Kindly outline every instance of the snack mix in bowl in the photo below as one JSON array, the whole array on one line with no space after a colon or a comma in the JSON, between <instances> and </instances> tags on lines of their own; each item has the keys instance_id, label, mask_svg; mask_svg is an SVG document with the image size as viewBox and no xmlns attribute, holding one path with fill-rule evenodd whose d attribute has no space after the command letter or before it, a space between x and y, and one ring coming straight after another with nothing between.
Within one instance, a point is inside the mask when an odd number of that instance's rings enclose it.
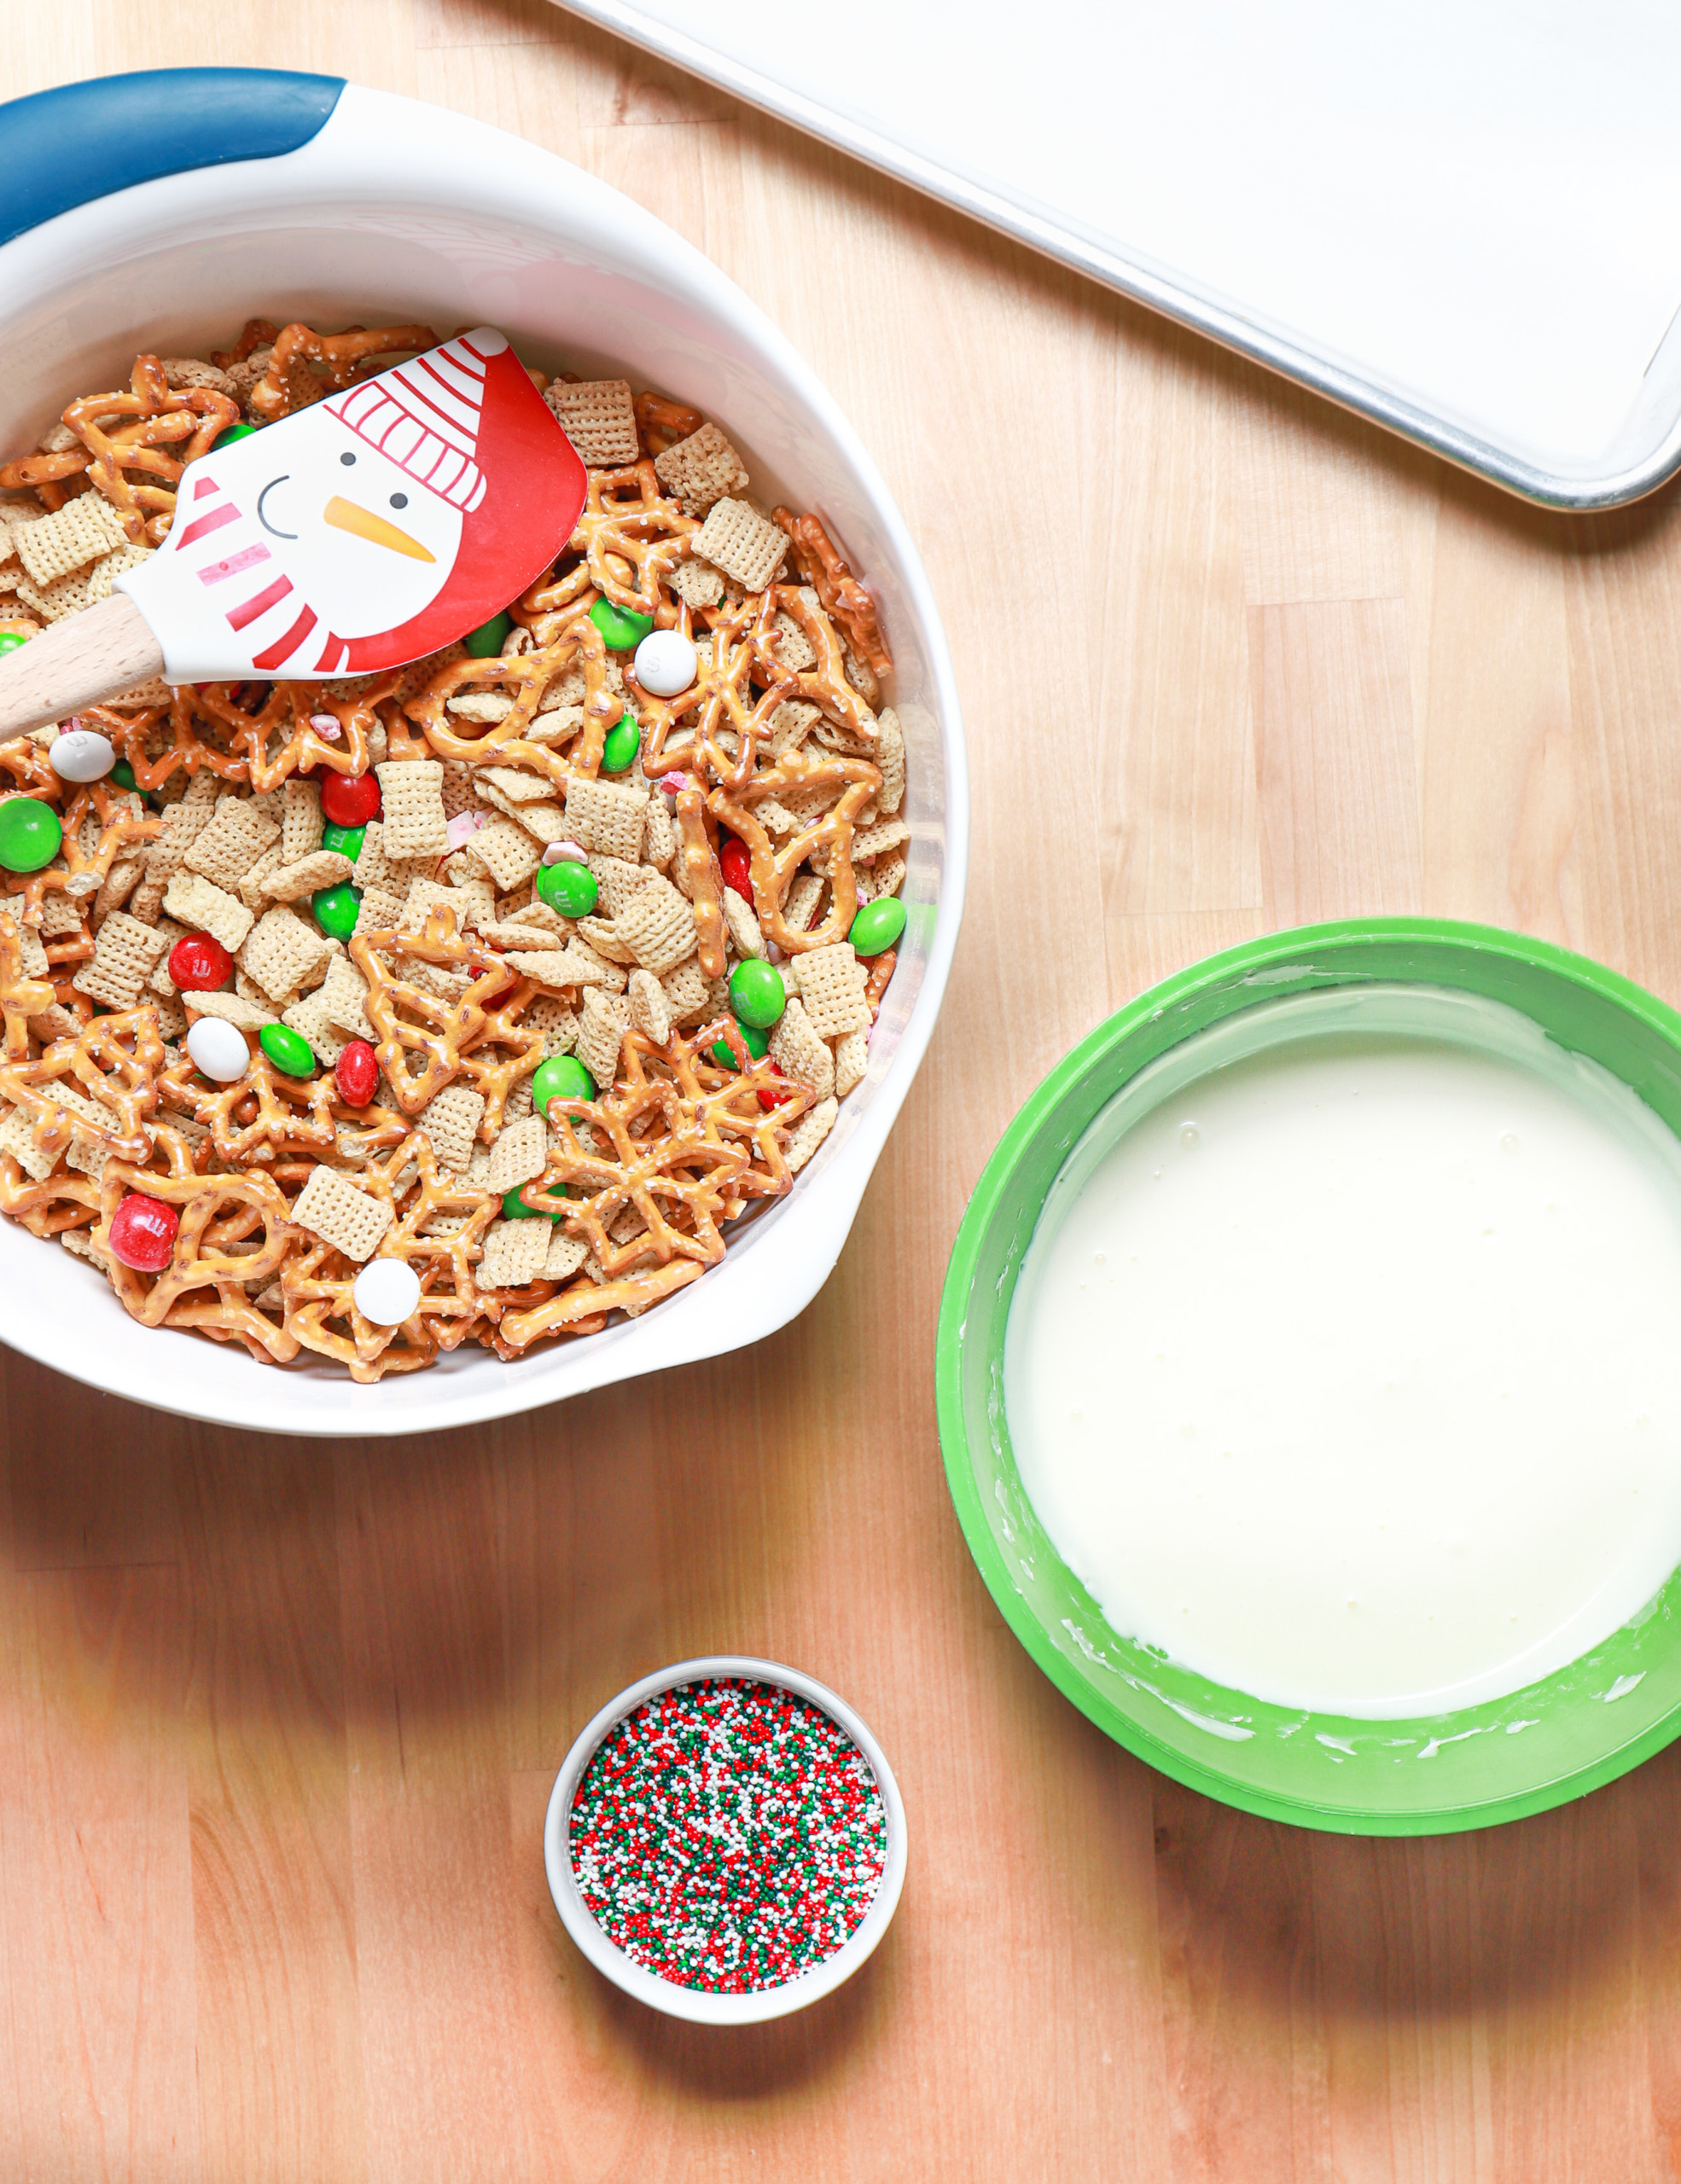
<instances>
[{"instance_id":1,"label":"snack mix in bowl","mask_svg":"<svg viewBox=\"0 0 1681 2184\"><path fill-rule=\"evenodd\" d=\"M507 1359L647 1310L723 1258L730 1227L790 1189L858 1082L903 924L904 750L874 605L816 516L756 505L744 464L720 427L662 394L532 372L590 473L585 513L553 568L467 641L395 671L346 680L143 686L0 747L0 1211L90 1262L136 1320L241 1345L264 1363L323 1355L362 1382L424 1366L470 1339ZM426 326L318 332L252 320L232 348L203 358L136 357L126 388L78 395L36 450L0 467L0 649L96 602L169 533L186 463L433 346ZM230 554L227 611L256 615L275 603Z\"/></svg>"}]
</instances>

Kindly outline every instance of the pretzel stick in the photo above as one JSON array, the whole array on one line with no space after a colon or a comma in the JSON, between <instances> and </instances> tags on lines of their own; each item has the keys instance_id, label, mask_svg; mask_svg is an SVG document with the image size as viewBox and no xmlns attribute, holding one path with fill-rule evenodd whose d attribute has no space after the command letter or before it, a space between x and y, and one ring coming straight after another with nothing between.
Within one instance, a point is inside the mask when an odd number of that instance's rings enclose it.
<instances>
[{"instance_id":1,"label":"pretzel stick","mask_svg":"<svg viewBox=\"0 0 1681 2184\"><path fill-rule=\"evenodd\" d=\"M709 979L722 977L725 966L721 873L705 826L706 801L700 791L688 786L677 795L674 817L679 839L679 851L695 920L700 969Z\"/></svg>"},{"instance_id":2,"label":"pretzel stick","mask_svg":"<svg viewBox=\"0 0 1681 2184\"><path fill-rule=\"evenodd\" d=\"M819 518L813 513L797 517L780 504L772 510L772 519L787 534L795 561L806 580L817 593L829 615L846 628L854 649L878 677L892 672L893 661L880 630L875 603L838 551Z\"/></svg>"},{"instance_id":3,"label":"pretzel stick","mask_svg":"<svg viewBox=\"0 0 1681 2184\"><path fill-rule=\"evenodd\" d=\"M652 455L661 453L667 447L698 432L705 421L699 410L646 390L634 396L633 410L642 442Z\"/></svg>"},{"instance_id":4,"label":"pretzel stick","mask_svg":"<svg viewBox=\"0 0 1681 2184\"><path fill-rule=\"evenodd\" d=\"M565 1292L531 1310L503 1315L500 1323L501 1336L513 1351L521 1350L545 1335L565 1332L569 1325L598 1317L602 1324L614 1310L643 1310L698 1278L705 1269L690 1259L674 1259L666 1265L601 1285L585 1284Z\"/></svg>"},{"instance_id":5,"label":"pretzel stick","mask_svg":"<svg viewBox=\"0 0 1681 2184\"><path fill-rule=\"evenodd\" d=\"M27 1060L30 1017L39 1016L54 1003L55 996L49 982L26 978L22 968L22 936L18 921L9 914L0 913L0 1012L3 1013L6 1056L9 1062Z\"/></svg>"},{"instance_id":6,"label":"pretzel stick","mask_svg":"<svg viewBox=\"0 0 1681 2184\"><path fill-rule=\"evenodd\" d=\"M878 1014L881 1000L896 964L896 950L889 948L874 959L866 979L865 996L871 1011L872 1019Z\"/></svg>"}]
</instances>

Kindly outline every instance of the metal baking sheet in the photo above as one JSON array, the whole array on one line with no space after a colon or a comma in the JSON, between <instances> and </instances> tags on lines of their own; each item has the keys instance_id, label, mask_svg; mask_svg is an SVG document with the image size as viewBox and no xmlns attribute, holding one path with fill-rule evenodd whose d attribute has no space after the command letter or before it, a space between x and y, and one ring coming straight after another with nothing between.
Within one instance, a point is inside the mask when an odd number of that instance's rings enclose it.
<instances>
[{"instance_id":1,"label":"metal baking sheet","mask_svg":"<svg viewBox=\"0 0 1681 2184\"><path fill-rule=\"evenodd\" d=\"M844 9L790 8L779 0L555 0L557 3L1534 502L1573 509L1618 505L1649 492L1681 466L1681 138L1672 95L1681 73L1681 9L1637 0L1416 0L1406 9L1357 9L1344 1L1071 0L1038 14L987 0L956 10L924 0L850 0Z\"/></svg>"}]
</instances>

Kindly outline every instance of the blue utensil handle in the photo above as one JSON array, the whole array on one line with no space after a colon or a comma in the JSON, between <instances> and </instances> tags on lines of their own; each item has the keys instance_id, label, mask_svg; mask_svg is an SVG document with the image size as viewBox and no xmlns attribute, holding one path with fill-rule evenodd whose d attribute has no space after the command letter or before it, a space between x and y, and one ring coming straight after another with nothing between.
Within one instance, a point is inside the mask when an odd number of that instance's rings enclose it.
<instances>
[{"instance_id":1,"label":"blue utensil handle","mask_svg":"<svg viewBox=\"0 0 1681 2184\"><path fill-rule=\"evenodd\" d=\"M8 178L0 221L0 245L64 212L138 183L218 164L278 156L309 142L329 119L345 86L341 78L267 69L195 67L131 73L70 84L0 105L0 172Z\"/></svg>"}]
</instances>

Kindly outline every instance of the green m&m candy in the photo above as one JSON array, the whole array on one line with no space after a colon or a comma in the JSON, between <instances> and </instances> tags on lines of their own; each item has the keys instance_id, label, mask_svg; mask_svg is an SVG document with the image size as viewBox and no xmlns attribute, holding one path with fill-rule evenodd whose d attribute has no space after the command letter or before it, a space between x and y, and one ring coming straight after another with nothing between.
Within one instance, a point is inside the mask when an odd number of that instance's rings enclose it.
<instances>
[{"instance_id":1,"label":"green m&m candy","mask_svg":"<svg viewBox=\"0 0 1681 2184\"><path fill-rule=\"evenodd\" d=\"M282 1023L264 1025L259 1035L260 1047L276 1069L292 1077L303 1077L315 1073L315 1058L310 1045L301 1034Z\"/></svg>"},{"instance_id":2,"label":"green m&m candy","mask_svg":"<svg viewBox=\"0 0 1681 2184\"><path fill-rule=\"evenodd\" d=\"M627 609L621 609L606 598L599 598L590 610L590 617L610 650L623 651L634 649L654 628L654 616Z\"/></svg>"},{"instance_id":3,"label":"green m&m candy","mask_svg":"<svg viewBox=\"0 0 1681 2184\"><path fill-rule=\"evenodd\" d=\"M323 828L321 846L323 850L346 856L354 862L360 855L365 835L365 826L347 827L329 822Z\"/></svg>"},{"instance_id":4,"label":"green m&m candy","mask_svg":"<svg viewBox=\"0 0 1681 2184\"><path fill-rule=\"evenodd\" d=\"M767 1029L778 1022L786 1007L786 990L779 971L769 962L755 958L745 958L738 963L730 976L729 991L731 1009L740 1024L758 1029Z\"/></svg>"},{"instance_id":5,"label":"green m&m candy","mask_svg":"<svg viewBox=\"0 0 1681 2184\"><path fill-rule=\"evenodd\" d=\"M767 1031L742 1020L738 1014L736 1025L749 1054L755 1059L762 1058L768 1049L769 1034ZM736 1057L727 1040L720 1037L710 1049L712 1058L722 1067L733 1069L737 1066Z\"/></svg>"},{"instance_id":6,"label":"green m&m candy","mask_svg":"<svg viewBox=\"0 0 1681 2184\"><path fill-rule=\"evenodd\" d=\"M587 864L575 860L567 860L543 867L538 874L537 887L539 898L562 917L579 918L590 915L596 908L599 892L597 881Z\"/></svg>"},{"instance_id":7,"label":"green m&m candy","mask_svg":"<svg viewBox=\"0 0 1681 2184\"><path fill-rule=\"evenodd\" d=\"M469 633L463 641L466 650L474 657L485 658L498 655L514 625L510 615L504 610Z\"/></svg>"},{"instance_id":8,"label":"green m&m candy","mask_svg":"<svg viewBox=\"0 0 1681 2184\"><path fill-rule=\"evenodd\" d=\"M907 924L904 904L896 897L884 896L860 908L849 928L848 938L857 955L866 958L880 955L897 943Z\"/></svg>"},{"instance_id":9,"label":"green m&m candy","mask_svg":"<svg viewBox=\"0 0 1681 2184\"><path fill-rule=\"evenodd\" d=\"M59 851L63 835L59 815L49 804L32 798L17 796L0 803L0 867L15 873L33 873L48 865Z\"/></svg>"},{"instance_id":10,"label":"green m&m candy","mask_svg":"<svg viewBox=\"0 0 1681 2184\"><path fill-rule=\"evenodd\" d=\"M247 423L241 422L234 424L223 432L212 444L212 451L222 450L253 433L257 428Z\"/></svg>"},{"instance_id":11,"label":"green m&m candy","mask_svg":"<svg viewBox=\"0 0 1681 2184\"><path fill-rule=\"evenodd\" d=\"M552 1057L542 1063L534 1073L532 1088L534 1110L546 1118L549 1101L557 1098L593 1101L596 1096L596 1085L588 1071L573 1055Z\"/></svg>"},{"instance_id":12,"label":"green m&m candy","mask_svg":"<svg viewBox=\"0 0 1681 2184\"><path fill-rule=\"evenodd\" d=\"M625 771L636 758L640 746L640 729L635 717L626 712L608 734L603 743L601 766L602 773L617 774Z\"/></svg>"},{"instance_id":13,"label":"green m&m candy","mask_svg":"<svg viewBox=\"0 0 1681 2184\"><path fill-rule=\"evenodd\" d=\"M26 641L24 636L16 630L0 631L0 655L17 648Z\"/></svg>"},{"instance_id":14,"label":"green m&m candy","mask_svg":"<svg viewBox=\"0 0 1681 2184\"><path fill-rule=\"evenodd\" d=\"M362 892L346 881L315 892L311 899L311 909L319 928L330 938L347 941L355 929Z\"/></svg>"},{"instance_id":15,"label":"green m&m candy","mask_svg":"<svg viewBox=\"0 0 1681 2184\"><path fill-rule=\"evenodd\" d=\"M512 1219L544 1217L542 1213L521 1202L520 1193L526 1186L516 1185L504 1194L503 1200L503 1217ZM556 1202L552 1211L546 1208L542 1211L552 1223L562 1218L566 1209L563 1202L568 1196L567 1186L561 1182L552 1187L545 1195Z\"/></svg>"},{"instance_id":16,"label":"green m&m candy","mask_svg":"<svg viewBox=\"0 0 1681 2184\"><path fill-rule=\"evenodd\" d=\"M134 793L155 806L157 799L154 792L139 788L131 764L126 760L119 760L110 770L106 778L112 783L122 788Z\"/></svg>"}]
</instances>

